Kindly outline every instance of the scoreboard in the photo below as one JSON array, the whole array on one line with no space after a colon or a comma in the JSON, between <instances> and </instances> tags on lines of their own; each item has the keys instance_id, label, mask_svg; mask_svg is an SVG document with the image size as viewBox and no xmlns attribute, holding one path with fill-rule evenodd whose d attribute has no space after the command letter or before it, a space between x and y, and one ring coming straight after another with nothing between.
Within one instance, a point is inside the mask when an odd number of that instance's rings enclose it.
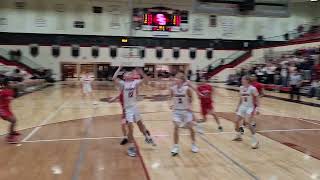
<instances>
[{"instance_id":1,"label":"scoreboard","mask_svg":"<svg viewBox=\"0 0 320 180\"><path fill-rule=\"evenodd\" d=\"M135 29L137 30L150 31L163 31L174 32L183 31L184 27L188 22L188 12L184 11L170 9L162 7L158 7L156 8L155 8L134 9L133 17L133 21L135 25Z\"/></svg>"}]
</instances>

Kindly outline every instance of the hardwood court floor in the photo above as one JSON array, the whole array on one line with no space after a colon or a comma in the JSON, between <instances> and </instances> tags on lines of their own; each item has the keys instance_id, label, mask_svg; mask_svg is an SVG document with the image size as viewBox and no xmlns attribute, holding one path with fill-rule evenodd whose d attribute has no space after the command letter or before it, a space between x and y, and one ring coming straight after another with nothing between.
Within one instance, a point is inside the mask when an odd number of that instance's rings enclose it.
<instances>
[{"instance_id":1,"label":"hardwood court floor","mask_svg":"<svg viewBox=\"0 0 320 180\"><path fill-rule=\"evenodd\" d=\"M224 127L224 133L219 133L211 117L204 125L204 134L197 134L197 143L200 148L200 152L194 155L190 150L190 142L187 130L181 130L180 134L181 154L176 157L170 157L170 149L172 145L172 134L171 113L168 107L165 88L154 82L154 85L141 88L139 93L145 96L139 105L145 124L155 137L158 147L152 147L144 143L144 139L136 128L136 142L140 151L140 156L133 158L126 156L126 147L118 145L122 136L119 124L121 111L118 103L109 104L101 101L98 105L92 105L92 100L81 98L79 87L75 85L57 85L16 99L13 104L13 109L19 120L19 128L22 133L22 143L17 145L9 145L4 142L4 134L0 139L0 179L49 180L103 180L108 179L127 180L146 180L150 179L157 180L231 180L238 179L242 180L251 179L272 180L295 179L299 180L310 179L320 179L320 112L319 108L267 98L263 99L261 111L262 115L257 117L258 137L261 143L261 148L256 150L250 149L250 137L247 129L243 142L232 142L234 113L235 107L238 101L237 93L223 89L217 89L215 100L216 109L220 116ZM94 91L96 100L113 96L117 94L116 89L111 85L109 86L100 86ZM0 124L0 133L5 134L8 125L4 122ZM199 112L198 102L195 97L194 110ZM195 115L200 118L199 113Z\"/></svg>"}]
</instances>

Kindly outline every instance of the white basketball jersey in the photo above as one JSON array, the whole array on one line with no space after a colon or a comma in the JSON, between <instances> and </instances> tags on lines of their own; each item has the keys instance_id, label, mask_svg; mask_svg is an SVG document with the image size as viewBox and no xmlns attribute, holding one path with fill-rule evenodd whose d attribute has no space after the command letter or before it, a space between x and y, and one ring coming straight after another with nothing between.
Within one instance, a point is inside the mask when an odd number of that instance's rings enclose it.
<instances>
[{"instance_id":1,"label":"white basketball jersey","mask_svg":"<svg viewBox=\"0 0 320 180\"><path fill-rule=\"evenodd\" d=\"M254 99L257 94L258 94L257 89L253 86L250 85L250 86L246 88L243 86L240 87L240 95L242 100L241 102L241 106L252 107L254 107L255 103L255 99Z\"/></svg>"},{"instance_id":2,"label":"white basketball jersey","mask_svg":"<svg viewBox=\"0 0 320 180\"><path fill-rule=\"evenodd\" d=\"M88 75L83 75L81 78L82 85L85 86L91 85L92 81L93 81L93 77L90 75L86 76Z\"/></svg>"},{"instance_id":3,"label":"white basketball jersey","mask_svg":"<svg viewBox=\"0 0 320 180\"><path fill-rule=\"evenodd\" d=\"M135 106L137 103L137 86L143 81L141 80L135 80L133 81L120 81L121 87L123 91L124 108L127 108Z\"/></svg>"},{"instance_id":4,"label":"white basketball jersey","mask_svg":"<svg viewBox=\"0 0 320 180\"><path fill-rule=\"evenodd\" d=\"M189 107L190 103L189 98L187 94L187 92L189 88L188 86L183 86L179 88L177 85L176 85L171 88L171 89L173 93L174 109L177 110L187 110L190 106Z\"/></svg>"}]
</instances>

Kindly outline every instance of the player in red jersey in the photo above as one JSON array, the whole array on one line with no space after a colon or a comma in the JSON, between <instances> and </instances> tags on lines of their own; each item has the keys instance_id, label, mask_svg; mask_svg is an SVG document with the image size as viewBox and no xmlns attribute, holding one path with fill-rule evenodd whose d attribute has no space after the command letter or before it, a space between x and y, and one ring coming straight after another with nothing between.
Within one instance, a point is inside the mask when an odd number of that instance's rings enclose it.
<instances>
[{"instance_id":1,"label":"player in red jersey","mask_svg":"<svg viewBox=\"0 0 320 180\"><path fill-rule=\"evenodd\" d=\"M194 85L189 81L187 81L185 85L189 86L192 89L197 93L200 100L201 112L203 119L201 120L196 120L195 116L193 117L195 122L197 122L197 131L200 133L204 132L199 124L207 121L207 115L209 114L213 116L216 121L216 122L218 125L218 129L221 133L223 131L223 127L222 127L219 119L214 109L212 97L214 91L211 85L204 82L200 82L199 86L197 87Z\"/></svg>"},{"instance_id":2,"label":"player in red jersey","mask_svg":"<svg viewBox=\"0 0 320 180\"><path fill-rule=\"evenodd\" d=\"M124 145L128 143L127 130L126 120L125 117L124 106L123 91L121 91L119 95L109 100L109 103L111 103L117 100L118 98L119 100L121 105L122 111L121 128L122 132L124 137L120 143L120 145Z\"/></svg>"},{"instance_id":3,"label":"player in red jersey","mask_svg":"<svg viewBox=\"0 0 320 180\"><path fill-rule=\"evenodd\" d=\"M251 84L253 86L256 88L259 94L259 97L263 97L264 95L264 86L263 84L258 82L257 79L258 78L254 75L253 74L250 78Z\"/></svg>"},{"instance_id":4,"label":"player in red jersey","mask_svg":"<svg viewBox=\"0 0 320 180\"><path fill-rule=\"evenodd\" d=\"M206 122L207 120L207 116L208 114L213 116L218 126L219 131L223 132L223 127L222 127L219 119L214 109L212 97L214 91L211 85L204 82L201 82L197 88L197 91L199 96L201 108L201 113L203 117L203 119L197 122Z\"/></svg>"},{"instance_id":5,"label":"player in red jersey","mask_svg":"<svg viewBox=\"0 0 320 180\"><path fill-rule=\"evenodd\" d=\"M9 86L9 82L7 79L3 79L1 82L0 99L0 117L5 120L11 123L9 127L9 130L8 135L6 138L7 142L10 143L18 143L18 136L21 134L15 131L16 123L17 122L16 118L12 112L10 107L11 101L14 97L14 92Z\"/></svg>"}]
</instances>

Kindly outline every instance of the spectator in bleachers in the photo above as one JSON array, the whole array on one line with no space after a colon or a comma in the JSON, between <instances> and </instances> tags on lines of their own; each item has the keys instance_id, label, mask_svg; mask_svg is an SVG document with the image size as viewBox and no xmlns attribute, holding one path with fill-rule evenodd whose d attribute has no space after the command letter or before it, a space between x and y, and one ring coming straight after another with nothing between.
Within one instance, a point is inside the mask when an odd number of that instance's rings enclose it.
<instances>
[{"instance_id":1,"label":"spectator in bleachers","mask_svg":"<svg viewBox=\"0 0 320 180\"><path fill-rule=\"evenodd\" d=\"M280 70L281 81L282 83L280 84L284 87L287 87L288 85L289 70L287 64L282 64L281 71Z\"/></svg>"},{"instance_id":2,"label":"spectator in bleachers","mask_svg":"<svg viewBox=\"0 0 320 180\"><path fill-rule=\"evenodd\" d=\"M281 64L277 64L276 66L274 80L274 84L279 85L283 84L281 82Z\"/></svg>"},{"instance_id":3,"label":"spectator in bleachers","mask_svg":"<svg viewBox=\"0 0 320 180\"><path fill-rule=\"evenodd\" d=\"M263 69L263 65L260 65L256 68L255 73L257 77L258 82L263 82L263 78L264 74Z\"/></svg>"},{"instance_id":4,"label":"spectator in bleachers","mask_svg":"<svg viewBox=\"0 0 320 180\"><path fill-rule=\"evenodd\" d=\"M227 81L227 85L238 85L239 83L238 79L239 79L238 75L236 74L230 74L228 77Z\"/></svg>"},{"instance_id":5,"label":"spectator in bleachers","mask_svg":"<svg viewBox=\"0 0 320 180\"><path fill-rule=\"evenodd\" d=\"M289 72L290 75L291 73L297 71L296 63L293 61L291 61L288 68Z\"/></svg>"},{"instance_id":6,"label":"spectator in bleachers","mask_svg":"<svg viewBox=\"0 0 320 180\"><path fill-rule=\"evenodd\" d=\"M289 84L291 88L290 95L290 99L293 100L294 100L294 96L296 95L297 96L297 100L300 101L300 88L302 84L302 78L300 74L297 70L295 70L290 74L289 79Z\"/></svg>"},{"instance_id":7,"label":"spectator in bleachers","mask_svg":"<svg viewBox=\"0 0 320 180\"><path fill-rule=\"evenodd\" d=\"M303 76L305 80L311 81L312 69L313 69L314 61L311 57L309 57L302 63L300 64L302 64Z\"/></svg>"},{"instance_id":8,"label":"spectator in bleachers","mask_svg":"<svg viewBox=\"0 0 320 180\"><path fill-rule=\"evenodd\" d=\"M267 81L266 83L269 84L274 84L274 79L276 67L274 64L270 63L268 63L266 67Z\"/></svg>"}]
</instances>

